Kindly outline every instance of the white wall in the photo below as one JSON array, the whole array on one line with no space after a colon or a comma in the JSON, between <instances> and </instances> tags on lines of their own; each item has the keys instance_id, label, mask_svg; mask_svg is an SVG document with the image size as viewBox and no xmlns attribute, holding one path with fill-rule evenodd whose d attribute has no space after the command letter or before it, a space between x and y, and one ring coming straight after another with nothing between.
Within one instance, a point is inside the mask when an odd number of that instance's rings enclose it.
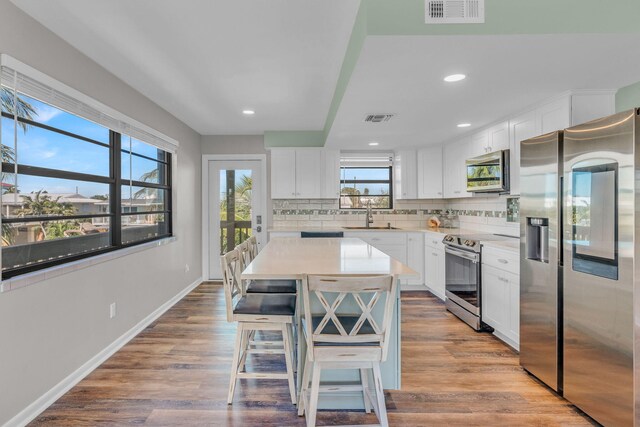
<instances>
[{"instance_id":1,"label":"white wall","mask_svg":"<svg viewBox=\"0 0 640 427\"><path fill-rule=\"evenodd\" d=\"M0 53L5 53L180 141L176 177L178 210L174 218L174 230L179 240L170 244L141 252L64 275L0 295L0 426L6 422L167 301L198 279L201 271L200 200L200 135L77 51L19 10L7 0L0 0ZM116 301L119 313L115 319L109 320L109 303ZM184 272L187 262L191 272Z\"/></svg>"}]
</instances>

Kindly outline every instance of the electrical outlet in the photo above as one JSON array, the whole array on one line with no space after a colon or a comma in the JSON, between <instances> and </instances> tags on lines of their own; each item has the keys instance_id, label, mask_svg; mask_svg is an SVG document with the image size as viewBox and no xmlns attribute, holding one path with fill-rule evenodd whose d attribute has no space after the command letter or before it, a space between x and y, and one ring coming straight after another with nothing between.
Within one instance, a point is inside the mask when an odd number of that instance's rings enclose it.
<instances>
[{"instance_id":1,"label":"electrical outlet","mask_svg":"<svg viewBox=\"0 0 640 427\"><path fill-rule=\"evenodd\" d=\"M114 302L110 304L109 309L109 313L110 319L112 319L116 317L116 303Z\"/></svg>"},{"instance_id":2,"label":"electrical outlet","mask_svg":"<svg viewBox=\"0 0 640 427\"><path fill-rule=\"evenodd\" d=\"M188 273L190 271L190 267L189 264L185 264L185 273Z\"/></svg>"}]
</instances>

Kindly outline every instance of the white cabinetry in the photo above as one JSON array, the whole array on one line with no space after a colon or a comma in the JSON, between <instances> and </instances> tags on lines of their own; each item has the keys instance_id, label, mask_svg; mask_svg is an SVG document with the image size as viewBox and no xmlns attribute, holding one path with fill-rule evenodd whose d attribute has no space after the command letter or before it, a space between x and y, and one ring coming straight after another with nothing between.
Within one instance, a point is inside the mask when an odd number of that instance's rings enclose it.
<instances>
[{"instance_id":1,"label":"white cabinetry","mask_svg":"<svg viewBox=\"0 0 640 427\"><path fill-rule=\"evenodd\" d=\"M536 111L538 126L538 130L540 135L555 131L564 129L571 126L571 97L567 96L539 107Z\"/></svg>"},{"instance_id":2,"label":"white cabinetry","mask_svg":"<svg viewBox=\"0 0 640 427\"><path fill-rule=\"evenodd\" d=\"M490 144L489 137L489 133L487 130L483 130L472 135L469 143L467 153L469 158L476 157L486 153L488 149Z\"/></svg>"},{"instance_id":3,"label":"white cabinetry","mask_svg":"<svg viewBox=\"0 0 640 427\"><path fill-rule=\"evenodd\" d=\"M403 263L407 264L407 233L403 232L387 231L349 231L344 233L344 237L349 237L360 238L382 252Z\"/></svg>"},{"instance_id":4,"label":"white cabinetry","mask_svg":"<svg viewBox=\"0 0 640 427\"><path fill-rule=\"evenodd\" d=\"M327 199L335 199L339 198L340 192L340 150L323 150L321 160L322 158L323 173L322 180L321 197Z\"/></svg>"},{"instance_id":5,"label":"white cabinetry","mask_svg":"<svg viewBox=\"0 0 640 427\"><path fill-rule=\"evenodd\" d=\"M531 138L539 134L536 122L536 111L530 111L519 116L509 121L510 133L510 193L513 195L520 195L520 141Z\"/></svg>"},{"instance_id":6,"label":"white cabinetry","mask_svg":"<svg viewBox=\"0 0 640 427\"><path fill-rule=\"evenodd\" d=\"M441 144L418 150L417 162L418 166L417 170L418 178L418 199L436 199L443 198L443 154Z\"/></svg>"},{"instance_id":7,"label":"white cabinetry","mask_svg":"<svg viewBox=\"0 0 640 427\"><path fill-rule=\"evenodd\" d=\"M335 170L330 177L325 166L324 159L333 159L334 153L330 156L325 156L324 150L319 148L312 148L284 149L279 148L271 150L271 198L276 199L307 199L327 197L337 198L336 190L333 191L331 196L323 194L323 190L329 189L328 180L336 179L336 189L339 183L339 158L338 162L338 178L335 178Z\"/></svg>"},{"instance_id":8,"label":"white cabinetry","mask_svg":"<svg viewBox=\"0 0 640 427\"><path fill-rule=\"evenodd\" d=\"M568 94L543 104L538 107L509 120L509 130L511 157L510 167L511 189L510 194L515 195L520 195L520 142L533 137L560 130L615 113L615 94L610 91L586 91Z\"/></svg>"},{"instance_id":9,"label":"white cabinetry","mask_svg":"<svg viewBox=\"0 0 640 427\"><path fill-rule=\"evenodd\" d=\"M425 284L430 291L444 302L445 298L445 258L444 245L442 241L444 234L427 232L424 237L425 241L424 252L425 256L424 271Z\"/></svg>"},{"instance_id":10,"label":"white cabinetry","mask_svg":"<svg viewBox=\"0 0 640 427\"><path fill-rule=\"evenodd\" d=\"M493 327L495 335L516 349L519 349L519 315L520 295L519 272L519 262L518 253L489 247L484 247L482 255L482 317L484 322Z\"/></svg>"},{"instance_id":11,"label":"white cabinetry","mask_svg":"<svg viewBox=\"0 0 640 427\"><path fill-rule=\"evenodd\" d=\"M507 120L498 124L488 129L489 137L489 143L488 152L492 152L502 150L509 149L509 124Z\"/></svg>"},{"instance_id":12,"label":"white cabinetry","mask_svg":"<svg viewBox=\"0 0 640 427\"><path fill-rule=\"evenodd\" d=\"M296 169L295 165L296 157L296 150L292 149L273 149L271 152L271 195L272 199L289 199L296 198Z\"/></svg>"},{"instance_id":13,"label":"white cabinetry","mask_svg":"<svg viewBox=\"0 0 640 427\"><path fill-rule=\"evenodd\" d=\"M510 148L509 147L509 125L507 121L505 121L483 130L472 135L471 138L468 153L469 158L474 157L493 152Z\"/></svg>"},{"instance_id":14,"label":"white cabinetry","mask_svg":"<svg viewBox=\"0 0 640 427\"><path fill-rule=\"evenodd\" d=\"M422 285L425 283L424 278L424 264L425 260L424 253L424 233L418 232L409 232L407 235L407 265L420 274L419 277L409 279L405 282L410 285Z\"/></svg>"},{"instance_id":15,"label":"white cabinetry","mask_svg":"<svg viewBox=\"0 0 640 427\"><path fill-rule=\"evenodd\" d=\"M458 198L469 197L472 195L466 191L466 159L470 157L468 149L469 143L469 139L462 139L462 140L444 145L444 160L443 164L446 165L443 175L444 179L444 198Z\"/></svg>"},{"instance_id":16,"label":"white cabinetry","mask_svg":"<svg viewBox=\"0 0 640 427\"><path fill-rule=\"evenodd\" d=\"M394 158L394 198L398 200L405 199L418 199L417 188L418 179L417 176L417 167L416 150L402 150L395 153Z\"/></svg>"},{"instance_id":17,"label":"white cabinetry","mask_svg":"<svg viewBox=\"0 0 640 427\"><path fill-rule=\"evenodd\" d=\"M322 150L316 149L297 149L295 166L296 172L296 197L305 199L316 198L321 198L321 190L322 166L320 160Z\"/></svg>"}]
</instances>

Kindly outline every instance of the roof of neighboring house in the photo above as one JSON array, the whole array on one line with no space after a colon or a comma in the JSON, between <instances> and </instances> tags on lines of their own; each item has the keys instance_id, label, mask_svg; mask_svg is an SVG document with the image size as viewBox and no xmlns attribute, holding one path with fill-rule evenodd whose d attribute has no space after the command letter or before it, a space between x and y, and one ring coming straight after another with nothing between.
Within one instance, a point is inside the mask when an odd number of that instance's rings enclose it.
<instances>
[{"instance_id":1,"label":"roof of neighboring house","mask_svg":"<svg viewBox=\"0 0 640 427\"><path fill-rule=\"evenodd\" d=\"M50 200L57 201L60 203L83 204L102 205L109 205L109 200L96 199L88 197L75 193L42 193L41 196L47 196ZM24 200L23 196L35 197L35 193L18 193L17 195L14 193L7 193L2 195L2 204L7 205L20 206L24 204ZM123 199L122 202L123 206L143 206L163 203L155 198L149 198L139 197L141 198Z\"/></svg>"},{"instance_id":2,"label":"roof of neighboring house","mask_svg":"<svg viewBox=\"0 0 640 427\"><path fill-rule=\"evenodd\" d=\"M57 201L60 203L83 204L94 204L101 200L91 198L75 193L41 193L41 197L47 196L50 200ZM27 193L23 194L19 193L17 195L14 193L7 193L2 195L2 204L13 205L21 205L25 202L23 196L35 197L35 193Z\"/></svg>"}]
</instances>

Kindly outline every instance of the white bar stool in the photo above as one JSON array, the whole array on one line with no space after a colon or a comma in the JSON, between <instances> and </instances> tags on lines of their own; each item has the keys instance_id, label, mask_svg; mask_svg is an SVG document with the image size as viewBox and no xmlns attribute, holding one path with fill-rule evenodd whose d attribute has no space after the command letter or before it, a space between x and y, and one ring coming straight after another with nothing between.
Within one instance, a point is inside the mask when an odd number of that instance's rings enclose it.
<instances>
[{"instance_id":1,"label":"white bar stool","mask_svg":"<svg viewBox=\"0 0 640 427\"><path fill-rule=\"evenodd\" d=\"M237 332L228 397L228 404L232 404L236 384L238 379L244 378L261 379L284 379L288 381L292 404L297 404L296 389L294 378L294 358L293 331L292 327L295 313L296 301L296 294L260 294L242 295L240 276L242 269L241 255L236 249L220 257L221 261L227 316L228 322L238 322ZM286 372L245 372L245 365L248 354L283 354L285 359ZM282 341L255 341L255 331L276 331L282 333Z\"/></svg>"},{"instance_id":2,"label":"white bar stool","mask_svg":"<svg viewBox=\"0 0 640 427\"><path fill-rule=\"evenodd\" d=\"M380 368L380 364L386 360L387 356L391 323L397 288L396 277L390 276L346 277L306 276L302 286L302 297L304 306L303 329L307 345L307 357L304 365L301 394L299 399L298 414L306 416L308 427L316 426L319 393L354 391L362 391L364 400L366 413L370 413L372 406L376 413L380 426L387 427L388 423ZM358 369L360 373L360 384L339 386L321 386L320 381L321 374L323 369ZM357 308L347 313L340 310L340 305L349 297L355 301ZM373 374L375 397L371 394L368 381L370 370ZM311 309L311 296L318 301L321 308L314 313ZM375 310L380 301L384 301L383 310Z\"/></svg>"}]
</instances>

